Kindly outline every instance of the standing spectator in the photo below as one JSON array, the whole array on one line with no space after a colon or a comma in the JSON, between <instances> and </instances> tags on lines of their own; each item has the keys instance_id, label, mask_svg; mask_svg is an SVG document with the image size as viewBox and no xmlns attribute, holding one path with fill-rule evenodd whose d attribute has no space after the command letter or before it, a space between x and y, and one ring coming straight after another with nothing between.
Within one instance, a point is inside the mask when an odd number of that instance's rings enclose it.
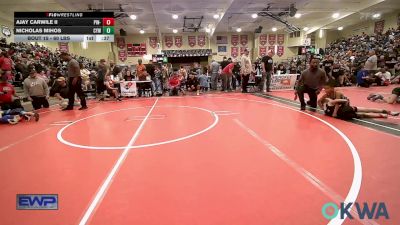
<instances>
[{"instance_id":1,"label":"standing spectator","mask_svg":"<svg viewBox=\"0 0 400 225\"><path fill-rule=\"evenodd\" d=\"M208 78L206 74L203 74L199 76L198 79L200 83L200 87L202 92L207 92L209 87L209 85Z\"/></svg>"},{"instance_id":2,"label":"standing spectator","mask_svg":"<svg viewBox=\"0 0 400 225\"><path fill-rule=\"evenodd\" d=\"M147 76L146 68L145 65L142 64L142 60L140 58L138 61L138 65L136 67L136 72L137 76L140 81L145 81Z\"/></svg>"},{"instance_id":3,"label":"standing spectator","mask_svg":"<svg viewBox=\"0 0 400 225\"><path fill-rule=\"evenodd\" d=\"M374 75L377 70L377 62L378 60L374 50L370 50L369 53L369 57L365 63L365 68L369 73L369 75Z\"/></svg>"},{"instance_id":4,"label":"standing spectator","mask_svg":"<svg viewBox=\"0 0 400 225\"><path fill-rule=\"evenodd\" d=\"M222 71L230 62L228 60L232 61L231 60L231 59L230 57L227 61L227 57L225 56L224 55L223 60L220 64L221 68Z\"/></svg>"},{"instance_id":5,"label":"standing spectator","mask_svg":"<svg viewBox=\"0 0 400 225\"><path fill-rule=\"evenodd\" d=\"M222 71L222 76L223 84L222 91L228 92L226 91L230 90L230 91L232 90L230 86L232 77L233 75L233 70L236 63L237 65L237 60L235 60L235 61L231 63L226 66L225 67Z\"/></svg>"},{"instance_id":6,"label":"standing spectator","mask_svg":"<svg viewBox=\"0 0 400 225\"><path fill-rule=\"evenodd\" d=\"M110 74L108 66L106 65L106 61L105 59L101 59L99 64L98 66L96 83L97 93L100 97L100 100L104 100L104 98L103 94L105 90L104 80L106 75Z\"/></svg>"},{"instance_id":7,"label":"standing spectator","mask_svg":"<svg viewBox=\"0 0 400 225\"><path fill-rule=\"evenodd\" d=\"M2 55L2 57L0 59L0 69L4 72L7 77L8 80L11 81L12 81L12 76L11 72L13 68L13 62L11 58L10 57L7 52L3 52Z\"/></svg>"},{"instance_id":8,"label":"standing spectator","mask_svg":"<svg viewBox=\"0 0 400 225\"><path fill-rule=\"evenodd\" d=\"M242 93L247 93L247 87L250 75L252 71L252 67L253 69L249 56L249 50L246 48L241 58L241 66L240 71L242 83Z\"/></svg>"},{"instance_id":9,"label":"standing spectator","mask_svg":"<svg viewBox=\"0 0 400 225\"><path fill-rule=\"evenodd\" d=\"M42 108L49 108L49 104L48 100L49 96L49 89L47 84L44 79L39 78L37 73L33 66L32 65L29 69L29 75L24 81L23 86L25 95L32 103L33 108L36 110Z\"/></svg>"},{"instance_id":10,"label":"standing spectator","mask_svg":"<svg viewBox=\"0 0 400 225\"><path fill-rule=\"evenodd\" d=\"M301 110L305 110L306 104L304 99L304 95L306 92L309 96L310 100L309 102L311 107L316 108L317 106L317 97L327 80L327 76L324 70L318 68L320 63L319 59L314 58L311 61L309 69L303 71L298 82L297 91L298 96L301 103Z\"/></svg>"},{"instance_id":11,"label":"standing spectator","mask_svg":"<svg viewBox=\"0 0 400 225\"><path fill-rule=\"evenodd\" d=\"M211 79L211 89L213 90L217 90L218 80L218 74L221 68L220 64L214 60L213 59L211 65L210 63Z\"/></svg>"},{"instance_id":12,"label":"standing spectator","mask_svg":"<svg viewBox=\"0 0 400 225\"><path fill-rule=\"evenodd\" d=\"M270 92L271 74L273 70L273 64L274 64L272 56L274 56L273 55L272 51L269 51L266 56L265 55L262 59L261 67L262 65L262 77L259 88L261 90L259 91L264 91L265 89L264 90L265 81L267 81L266 86L266 92Z\"/></svg>"},{"instance_id":13,"label":"standing spectator","mask_svg":"<svg viewBox=\"0 0 400 225\"><path fill-rule=\"evenodd\" d=\"M68 82L69 88L69 99L68 106L64 109L62 110L73 110L74 103L75 97L75 93L77 94L80 99L81 106L78 110L83 110L87 109L86 101L85 96L82 89L82 80L79 63L68 54L68 53L65 52L60 55L62 61L68 62L67 66L69 83Z\"/></svg>"}]
</instances>

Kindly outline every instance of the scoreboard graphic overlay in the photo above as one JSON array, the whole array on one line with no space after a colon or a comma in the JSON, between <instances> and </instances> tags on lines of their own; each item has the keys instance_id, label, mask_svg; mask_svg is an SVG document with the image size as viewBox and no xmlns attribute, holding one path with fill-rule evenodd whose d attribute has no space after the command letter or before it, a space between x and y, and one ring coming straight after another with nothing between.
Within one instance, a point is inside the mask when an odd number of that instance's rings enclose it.
<instances>
[{"instance_id":1,"label":"scoreboard graphic overlay","mask_svg":"<svg viewBox=\"0 0 400 225\"><path fill-rule=\"evenodd\" d=\"M114 42L114 12L14 12L14 42Z\"/></svg>"}]
</instances>

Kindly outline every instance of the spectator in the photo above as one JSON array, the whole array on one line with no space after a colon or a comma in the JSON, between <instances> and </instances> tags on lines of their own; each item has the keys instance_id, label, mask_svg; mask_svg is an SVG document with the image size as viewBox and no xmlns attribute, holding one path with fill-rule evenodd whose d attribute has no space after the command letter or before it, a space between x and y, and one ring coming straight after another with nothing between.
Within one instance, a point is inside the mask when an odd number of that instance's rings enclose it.
<instances>
[{"instance_id":1,"label":"spectator","mask_svg":"<svg viewBox=\"0 0 400 225\"><path fill-rule=\"evenodd\" d=\"M122 101L119 96L118 89L119 88L114 88L114 81L112 80L110 75L107 75L106 78L105 83L106 89L108 94L116 99L116 101Z\"/></svg>"},{"instance_id":2,"label":"spectator","mask_svg":"<svg viewBox=\"0 0 400 225\"><path fill-rule=\"evenodd\" d=\"M187 89L189 92L193 92L196 91L196 94L199 95L200 89L200 84L197 78L196 77L196 72L192 72L189 76L186 83Z\"/></svg>"},{"instance_id":3,"label":"spectator","mask_svg":"<svg viewBox=\"0 0 400 225\"><path fill-rule=\"evenodd\" d=\"M96 83L97 93L100 97L100 100L104 100L104 98L102 95L105 90L105 87L104 82L105 76L109 75L110 71L107 65L106 64L106 60L102 59L101 59L99 64L98 66Z\"/></svg>"},{"instance_id":4,"label":"spectator","mask_svg":"<svg viewBox=\"0 0 400 225\"><path fill-rule=\"evenodd\" d=\"M268 51L267 55L262 58L262 64L261 62L262 71L262 75L261 82L259 88L260 91L264 91L265 82L266 80L266 92L270 92L270 88L271 78L273 70L273 64L274 64L272 56L274 56L273 55L272 51Z\"/></svg>"},{"instance_id":5,"label":"spectator","mask_svg":"<svg viewBox=\"0 0 400 225\"><path fill-rule=\"evenodd\" d=\"M237 65L237 60L235 60L235 61L231 63L226 66L225 67L222 71L222 76L223 84L222 91L223 91L227 92L228 90L230 91L232 90L230 86L233 74L233 70L236 63Z\"/></svg>"},{"instance_id":6,"label":"spectator","mask_svg":"<svg viewBox=\"0 0 400 225\"><path fill-rule=\"evenodd\" d=\"M203 74L199 76L198 79L200 83L200 87L202 92L207 92L209 87L209 85L208 78L206 74Z\"/></svg>"},{"instance_id":7,"label":"spectator","mask_svg":"<svg viewBox=\"0 0 400 225\"><path fill-rule=\"evenodd\" d=\"M24 81L23 86L25 95L32 103L33 108L36 110L42 108L49 108L49 104L48 100L49 96L49 89L47 84L44 79L39 78L37 73L34 67L30 67L29 70L29 75Z\"/></svg>"},{"instance_id":8,"label":"spectator","mask_svg":"<svg viewBox=\"0 0 400 225\"><path fill-rule=\"evenodd\" d=\"M5 74L6 73L1 70L0 71L0 105L2 110L13 109L22 107L19 99L16 93L14 88L11 84L7 82L7 78Z\"/></svg>"},{"instance_id":9,"label":"spectator","mask_svg":"<svg viewBox=\"0 0 400 225\"><path fill-rule=\"evenodd\" d=\"M359 70L357 73L356 77L357 83L359 86L368 88L371 84L372 83L370 77L368 75L368 71L363 68L364 69Z\"/></svg>"},{"instance_id":10,"label":"spectator","mask_svg":"<svg viewBox=\"0 0 400 225\"><path fill-rule=\"evenodd\" d=\"M72 58L70 54L63 52L60 56L62 61L68 62L67 63L68 75L69 83L68 81L69 93L69 99L68 106L62 110L65 110L63 111L69 110L73 110L75 97L75 93L77 94L80 99L81 106L78 110L84 110L88 108L86 104L86 101L85 96L82 89L82 82L81 71L79 65L79 64L76 60Z\"/></svg>"},{"instance_id":11,"label":"spectator","mask_svg":"<svg viewBox=\"0 0 400 225\"><path fill-rule=\"evenodd\" d=\"M124 81L130 81L134 80L134 77L132 75L130 70L128 69L127 68L126 74L124 76Z\"/></svg>"},{"instance_id":12,"label":"spectator","mask_svg":"<svg viewBox=\"0 0 400 225\"><path fill-rule=\"evenodd\" d=\"M217 90L218 78L219 78L218 75L221 68L220 64L214 60L213 59L211 65L210 63L211 79L211 89L213 90ZM226 57L225 58L226 60Z\"/></svg>"},{"instance_id":13,"label":"spectator","mask_svg":"<svg viewBox=\"0 0 400 225\"><path fill-rule=\"evenodd\" d=\"M247 93L247 87L250 76L253 68L249 57L249 50L246 48L243 55L242 54L241 60L240 67L241 65L240 72L242 83L242 93Z\"/></svg>"},{"instance_id":14,"label":"spectator","mask_svg":"<svg viewBox=\"0 0 400 225\"><path fill-rule=\"evenodd\" d=\"M391 75L389 71L385 71L387 70L385 68L381 68L381 70L377 73L375 75L378 86L388 86L390 84L391 80Z\"/></svg>"},{"instance_id":15,"label":"spectator","mask_svg":"<svg viewBox=\"0 0 400 225\"><path fill-rule=\"evenodd\" d=\"M369 73L373 75L377 70L377 57L374 50L370 50L369 53L369 57L365 63L365 68Z\"/></svg>"}]
</instances>

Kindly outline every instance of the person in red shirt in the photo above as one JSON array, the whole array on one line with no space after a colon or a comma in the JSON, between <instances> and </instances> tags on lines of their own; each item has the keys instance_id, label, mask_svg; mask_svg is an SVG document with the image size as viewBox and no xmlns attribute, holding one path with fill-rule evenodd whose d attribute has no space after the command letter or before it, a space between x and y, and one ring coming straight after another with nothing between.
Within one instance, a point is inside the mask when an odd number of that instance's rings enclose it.
<instances>
[{"instance_id":1,"label":"person in red shirt","mask_svg":"<svg viewBox=\"0 0 400 225\"><path fill-rule=\"evenodd\" d=\"M2 110L12 109L15 108L22 107L20 103L19 99L16 94L14 87L9 83L7 81L7 77L4 71L0 70L0 105Z\"/></svg>"},{"instance_id":2,"label":"person in red shirt","mask_svg":"<svg viewBox=\"0 0 400 225\"><path fill-rule=\"evenodd\" d=\"M11 71L13 66L13 62L9 56L7 52L3 52L2 55L2 57L0 59L0 69L4 71Z\"/></svg>"},{"instance_id":3,"label":"person in red shirt","mask_svg":"<svg viewBox=\"0 0 400 225\"><path fill-rule=\"evenodd\" d=\"M232 83L232 79L233 73L232 71L234 67L238 62L239 61L235 59L234 62L231 63L224 67L221 74L222 76L223 83L222 90L223 91L227 92L228 90L230 91L232 90L230 84Z\"/></svg>"}]
</instances>

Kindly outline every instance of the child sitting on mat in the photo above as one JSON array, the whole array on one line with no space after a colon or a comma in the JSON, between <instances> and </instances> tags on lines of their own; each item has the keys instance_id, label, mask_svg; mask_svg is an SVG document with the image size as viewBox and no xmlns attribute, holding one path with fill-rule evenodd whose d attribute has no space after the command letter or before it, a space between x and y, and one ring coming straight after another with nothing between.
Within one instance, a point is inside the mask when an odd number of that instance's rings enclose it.
<instances>
[{"instance_id":1,"label":"child sitting on mat","mask_svg":"<svg viewBox=\"0 0 400 225\"><path fill-rule=\"evenodd\" d=\"M358 107L351 106L348 98L344 96L341 92L335 90L334 86L331 82L324 87L326 93L318 100L318 104L320 108L324 109L326 115L345 120L350 120L354 118L387 118L389 115L394 116L398 116L400 113L398 112L392 112L388 110L381 109L377 109Z\"/></svg>"}]
</instances>

